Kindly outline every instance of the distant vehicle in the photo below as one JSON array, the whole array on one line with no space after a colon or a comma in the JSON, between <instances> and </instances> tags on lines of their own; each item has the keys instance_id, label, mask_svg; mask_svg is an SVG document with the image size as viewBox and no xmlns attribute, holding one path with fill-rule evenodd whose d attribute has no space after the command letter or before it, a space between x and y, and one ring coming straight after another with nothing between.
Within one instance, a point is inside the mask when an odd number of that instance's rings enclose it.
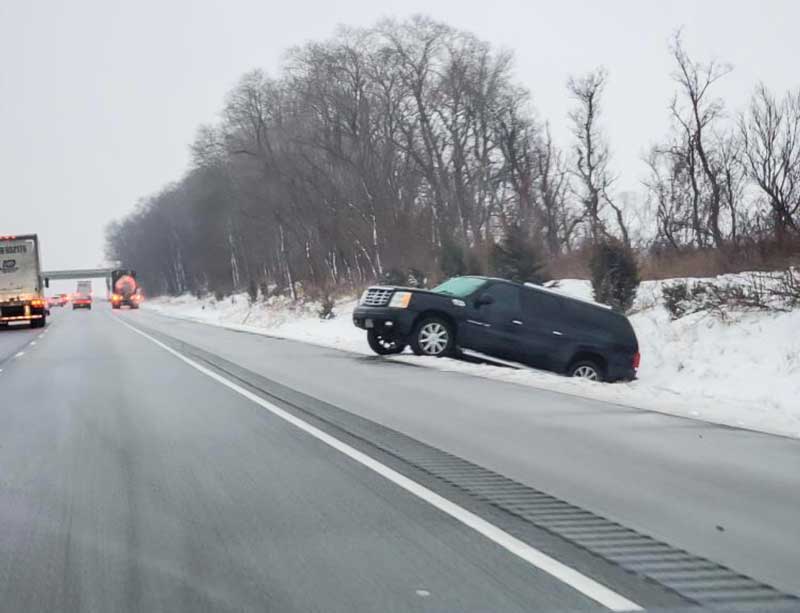
<instances>
[{"instance_id":1,"label":"distant vehicle","mask_svg":"<svg viewBox=\"0 0 800 613\"><path fill-rule=\"evenodd\" d=\"M42 277L41 271L38 238L36 234L30 235L0 236L0 326L4 327L13 322L30 322L30 327L45 327L46 317L49 311L47 301L44 295L44 289L48 284Z\"/></svg>"},{"instance_id":2,"label":"distant vehicle","mask_svg":"<svg viewBox=\"0 0 800 613\"><path fill-rule=\"evenodd\" d=\"M73 310L80 308L85 308L91 310L92 306L92 286L91 281L86 280L82 280L77 282L77 289L72 298L72 304Z\"/></svg>"},{"instance_id":3,"label":"distant vehicle","mask_svg":"<svg viewBox=\"0 0 800 613\"><path fill-rule=\"evenodd\" d=\"M399 353L409 344L416 355L440 356L453 355L463 348L489 356L596 381L629 380L635 378L640 359L637 338L627 318L604 305L574 298L531 284L520 284L500 279L471 276L452 278L432 290L378 286L367 288L353 314L354 325L366 330L370 347L380 355Z\"/></svg>"},{"instance_id":4,"label":"distant vehicle","mask_svg":"<svg viewBox=\"0 0 800 613\"><path fill-rule=\"evenodd\" d=\"M91 310L92 306L92 299L91 295L79 293L75 293L72 298L72 306L73 310L80 308L85 308Z\"/></svg>"},{"instance_id":5,"label":"distant vehicle","mask_svg":"<svg viewBox=\"0 0 800 613\"><path fill-rule=\"evenodd\" d=\"M135 271L119 269L111 272L112 286L111 304L113 309L118 309L126 305L132 309L138 309L142 299L141 289L137 284Z\"/></svg>"},{"instance_id":6,"label":"distant vehicle","mask_svg":"<svg viewBox=\"0 0 800 613\"><path fill-rule=\"evenodd\" d=\"M48 298L48 306L51 307L61 307L64 305L62 304L60 296L52 296Z\"/></svg>"},{"instance_id":7,"label":"distant vehicle","mask_svg":"<svg viewBox=\"0 0 800 613\"><path fill-rule=\"evenodd\" d=\"M58 295L58 298L60 306L66 306L69 302L69 298L68 294L64 293Z\"/></svg>"}]
</instances>

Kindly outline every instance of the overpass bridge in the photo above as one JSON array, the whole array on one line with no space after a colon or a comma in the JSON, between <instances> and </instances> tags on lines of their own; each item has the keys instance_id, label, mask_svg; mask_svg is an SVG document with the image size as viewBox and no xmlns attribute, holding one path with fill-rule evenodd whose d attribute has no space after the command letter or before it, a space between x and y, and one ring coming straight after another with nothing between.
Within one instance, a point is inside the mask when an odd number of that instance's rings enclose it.
<instances>
[{"instance_id":1,"label":"overpass bridge","mask_svg":"<svg viewBox=\"0 0 800 613\"><path fill-rule=\"evenodd\" d=\"M63 280L97 278L106 278L110 279L113 268L96 268L94 269L55 270L51 271L43 271L42 276L50 280Z\"/></svg>"},{"instance_id":2,"label":"overpass bridge","mask_svg":"<svg viewBox=\"0 0 800 613\"><path fill-rule=\"evenodd\" d=\"M116 268L96 268L92 269L84 269L62 270L43 271L42 275L49 284L49 280L78 280L96 278L105 278L107 290L110 292L111 288L111 276L112 272Z\"/></svg>"}]
</instances>

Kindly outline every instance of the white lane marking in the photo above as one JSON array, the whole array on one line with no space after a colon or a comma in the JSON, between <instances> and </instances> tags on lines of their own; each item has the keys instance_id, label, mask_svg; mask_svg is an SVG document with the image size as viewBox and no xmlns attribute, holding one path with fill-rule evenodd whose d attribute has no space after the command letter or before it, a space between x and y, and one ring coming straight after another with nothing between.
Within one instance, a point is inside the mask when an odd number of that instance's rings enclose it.
<instances>
[{"instance_id":1,"label":"white lane marking","mask_svg":"<svg viewBox=\"0 0 800 613\"><path fill-rule=\"evenodd\" d=\"M25 352L23 351L21 351L14 355L15 358L19 358L23 356Z\"/></svg>"},{"instance_id":2,"label":"white lane marking","mask_svg":"<svg viewBox=\"0 0 800 613\"><path fill-rule=\"evenodd\" d=\"M478 516L319 429L189 358L146 333L117 318L113 319L147 339L195 369L246 398L368 468L481 534L503 548L541 570L558 579L584 595L613 611L642 611L641 606L513 536Z\"/></svg>"},{"instance_id":3,"label":"white lane marking","mask_svg":"<svg viewBox=\"0 0 800 613\"><path fill-rule=\"evenodd\" d=\"M37 341L33 340L35 341L31 341L30 346L35 346L37 343Z\"/></svg>"}]
</instances>

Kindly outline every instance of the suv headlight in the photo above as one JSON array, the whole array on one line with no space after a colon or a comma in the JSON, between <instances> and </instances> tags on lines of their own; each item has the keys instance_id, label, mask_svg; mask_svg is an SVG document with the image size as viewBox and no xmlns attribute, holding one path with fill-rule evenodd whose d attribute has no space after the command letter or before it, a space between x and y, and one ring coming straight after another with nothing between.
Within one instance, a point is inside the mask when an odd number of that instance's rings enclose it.
<instances>
[{"instance_id":1,"label":"suv headlight","mask_svg":"<svg viewBox=\"0 0 800 613\"><path fill-rule=\"evenodd\" d=\"M412 292L404 291L396 291L392 296L388 306L394 308L407 308L410 302L412 296Z\"/></svg>"},{"instance_id":2,"label":"suv headlight","mask_svg":"<svg viewBox=\"0 0 800 613\"><path fill-rule=\"evenodd\" d=\"M365 303L364 302L367 296L369 290L364 290L361 295L359 300L359 304L361 305Z\"/></svg>"}]
</instances>

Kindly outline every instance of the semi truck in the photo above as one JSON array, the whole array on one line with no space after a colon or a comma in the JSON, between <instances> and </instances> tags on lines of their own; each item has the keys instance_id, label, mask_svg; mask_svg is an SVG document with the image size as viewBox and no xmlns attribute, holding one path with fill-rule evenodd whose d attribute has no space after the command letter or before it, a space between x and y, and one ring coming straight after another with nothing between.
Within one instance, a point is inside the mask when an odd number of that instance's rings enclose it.
<instances>
[{"instance_id":1,"label":"semi truck","mask_svg":"<svg viewBox=\"0 0 800 613\"><path fill-rule=\"evenodd\" d=\"M132 309L138 309L141 301L141 289L136 280L136 271L128 269L118 269L112 271L111 275L112 287L111 304L113 309L118 309L125 305Z\"/></svg>"},{"instance_id":2,"label":"semi truck","mask_svg":"<svg viewBox=\"0 0 800 613\"><path fill-rule=\"evenodd\" d=\"M0 326L5 327L14 322L29 322L31 327L45 327L48 309L47 299L44 294L44 288L48 285L41 272L38 237L34 234L27 235L0 236Z\"/></svg>"}]
</instances>

